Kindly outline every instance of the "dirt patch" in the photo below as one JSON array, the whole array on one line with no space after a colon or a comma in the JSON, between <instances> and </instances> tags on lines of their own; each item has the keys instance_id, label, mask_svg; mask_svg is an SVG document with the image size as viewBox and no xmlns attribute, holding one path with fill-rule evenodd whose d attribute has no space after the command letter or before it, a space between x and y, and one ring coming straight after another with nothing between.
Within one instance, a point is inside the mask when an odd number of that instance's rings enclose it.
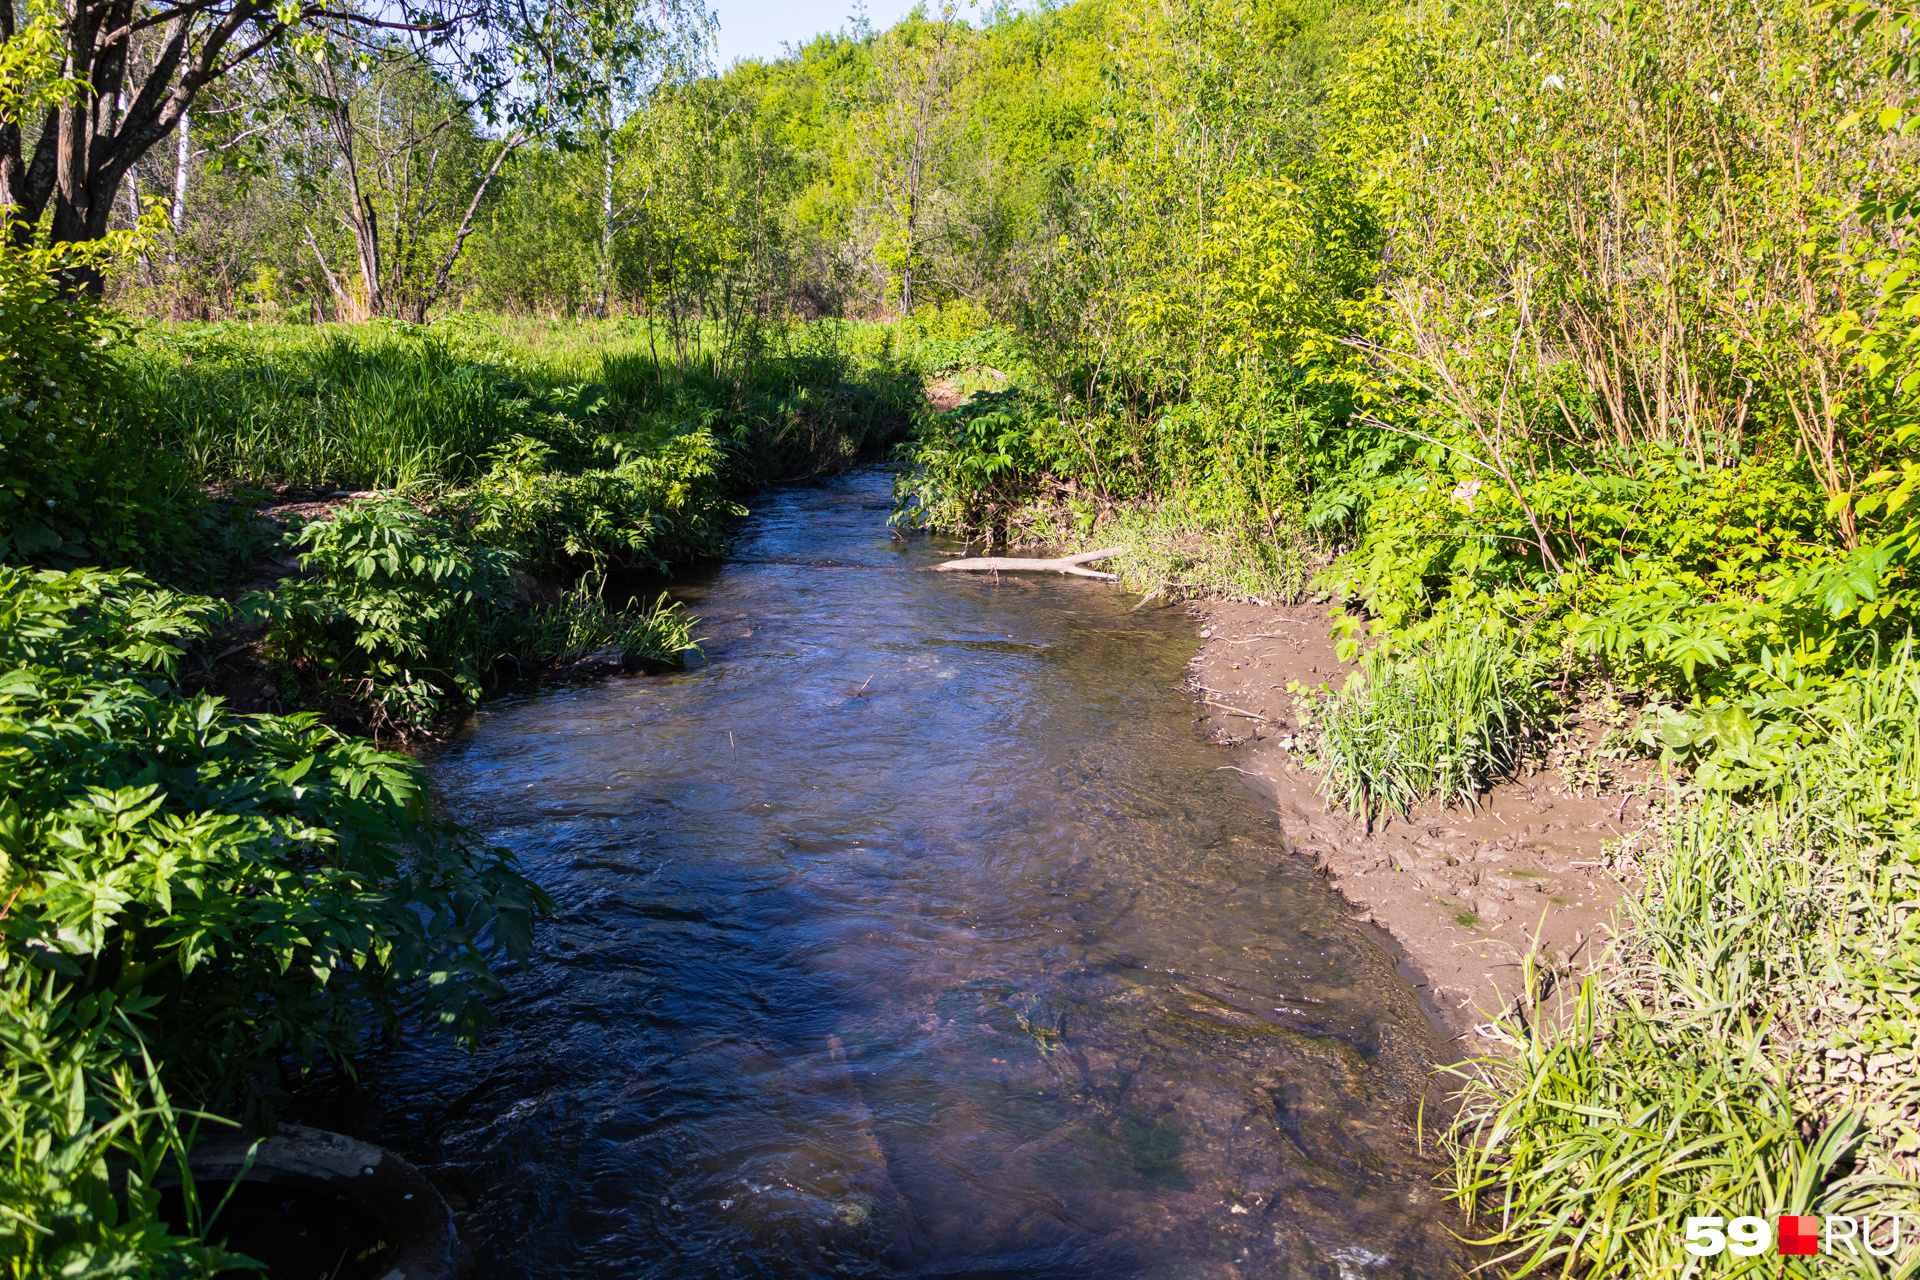
<instances>
[{"instance_id":1,"label":"dirt patch","mask_svg":"<svg viewBox=\"0 0 1920 1280\"><path fill-rule=\"evenodd\" d=\"M937 412L945 412L956 408L969 398L970 393L963 390L950 379L943 377L930 382L925 389L925 397L930 407Z\"/></svg>"},{"instance_id":2,"label":"dirt patch","mask_svg":"<svg viewBox=\"0 0 1920 1280\"><path fill-rule=\"evenodd\" d=\"M1602 957L1623 897L1634 888L1607 869L1601 847L1640 827L1646 804L1638 796L1578 794L1553 773L1541 772L1500 785L1473 810L1430 804L1378 822L1370 835L1356 819L1324 805L1316 779L1285 745L1297 726L1289 682L1338 688L1353 665L1338 659L1325 606L1266 607L1214 601L1186 606L1201 624L1202 648L1190 665L1187 686L1199 701L1197 725L1215 743L1231 749L1228 763L1272 803L1289 846L1315 863L1360 916L1387 931L1405 954L1403 967L1442 1026L1470 1053L1493 1051L1500 1041L1479 1029L1508 1010L1523 992L1522 959L1537 946L1540 960L1560 973L1559 990L1564 997Z\"/></svg>"}]
</instances>

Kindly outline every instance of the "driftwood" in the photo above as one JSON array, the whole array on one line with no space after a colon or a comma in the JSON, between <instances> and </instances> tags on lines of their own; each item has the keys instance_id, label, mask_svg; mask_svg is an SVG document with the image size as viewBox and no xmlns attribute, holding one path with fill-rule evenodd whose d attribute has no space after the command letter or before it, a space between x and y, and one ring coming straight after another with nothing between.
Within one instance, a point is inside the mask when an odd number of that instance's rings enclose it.
<instances>
[{"instance_id":1,"label":"driftwood","mask_svg":"<svg viewBox=\"0 0 1920 1280\"><path fill-rule=\"evenodd\" d=\"M1079 567L1086 563L1115 556L1126 548L1111 548L1060 558L1021 558L991 557L950 560L930 567L932 571L941 572L971 571L998 572L1047 571L1116 582L1118 575Z\"/></svg>"}]
</instances>

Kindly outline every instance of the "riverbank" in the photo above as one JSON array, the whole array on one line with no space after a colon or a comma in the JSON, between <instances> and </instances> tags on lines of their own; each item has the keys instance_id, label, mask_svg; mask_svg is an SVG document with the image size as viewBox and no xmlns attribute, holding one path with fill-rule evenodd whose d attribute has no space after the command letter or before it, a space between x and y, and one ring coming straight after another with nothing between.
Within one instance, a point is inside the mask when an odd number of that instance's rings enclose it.
<instances>
[{"instance_id":1,"label":"riverbank","mask_svg":"<svg viewBox=\"0 0 1920 1280\"><path fill-rule=\"evenodd\" d=\"M455 716L525 675L673 666L692 645L688 617L647 578L723 555L743 496L769 481L830 474L900 433L915 412L918 372L854 350L864 330L807 329L801 346L741 361L656 362L632 325L154 326L134 341L108 312L61 294L51 272L18 269L2 281L10 316L53 316L0 382L0 420L18 481L0 521L0 816L6 816L6 939L0 955L0 1012L15 1030L0 1055L0 1156L36 1172L0 1193L0 1251L20 1274L110 1264L208 1275L228 1268L196 1208L162 1231L152 1188L199 1125L269 1131L293 1084L317 1068L352 1064L372 1039L418 1029L479 1041L505 973L524 963L553 900L511 853L437 814L419 762L378 745L436 738Z\"/></svg>"},{"instance_id":2,"label":"riverbank","mask_svg":"<svg viewBox=\"0 0 1920 1280\"><path fill-rule=\"evenodd\" d=\"M1196 699L1196 726L1271 806L1290 848L1312 860L1359 917L1387 932L1405 955L1404 969L1464 1057L1511 1048L1511 1039L1496 1026L1526 998L1523 961L1530 954L1553 975L1561 998L1602 962L1617 925L1621 901L1640 886L1632 862L1619 854L1641 831L1647 808L1629 773L1604 792L1577 792L1546 770L1497 784L1474 808L1427 802L1367 825L1322 799L1319 777L1302 758L1298 710L1288 685L1338 687L1357 664L1339 659L1325 605L1266 606L1217 600L1179 605L1196 620L1201 642L1184 686Z\"/></svg>"}]
</instances>

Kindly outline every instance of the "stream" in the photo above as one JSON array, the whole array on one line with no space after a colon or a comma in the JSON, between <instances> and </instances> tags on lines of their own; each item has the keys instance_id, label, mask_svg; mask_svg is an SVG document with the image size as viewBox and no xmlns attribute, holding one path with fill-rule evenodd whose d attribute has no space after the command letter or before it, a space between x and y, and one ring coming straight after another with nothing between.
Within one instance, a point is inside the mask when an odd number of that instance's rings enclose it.
<instances>
[{"instance_id":1,"label":"stream","mask_svg":"<svg viewBox=\"0 0 1920 1280\"><path fill-rule=\"evenodd\" d=\"M1190 620L1079 578L917 574L958 545L890 532L890 474L866 472L821 486L764 493L728 562L675 591L704 621L707 662L681 674L546 688L486 705L430 763L444 810L516 852L561 906L496 1010L502 1024L473 1055L427 1036L366 1056L358 1082L295 1111L401 1151L448 1189L481 1277L1441 1277L1469 1263L1413 1132L1427 1071L1446 1051L1388 950L1284 844L1272 811L1194 731L1192 701L1175 688L1196 645Z\"/></svg>"}]
</instances>

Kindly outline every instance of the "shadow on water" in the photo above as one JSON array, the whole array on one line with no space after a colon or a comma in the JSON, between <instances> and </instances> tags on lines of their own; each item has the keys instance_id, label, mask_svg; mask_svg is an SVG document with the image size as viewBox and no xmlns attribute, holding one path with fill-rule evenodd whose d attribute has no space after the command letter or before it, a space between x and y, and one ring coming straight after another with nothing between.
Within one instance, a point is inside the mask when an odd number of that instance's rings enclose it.
<instances>
[{"instance_id":1,"label":"shadow on water","mask_svg":"<svg viewBox=\"0 0 1920 1280\"><path fill-rule=\"evenodd\" d=\"M1180 614L1137 614L1097 583L918 574L943 548L889 536L885 474L766 496L727 566L679 593L705 620L709 664L669 677L557 689L486 707L432 765L444 806L518 852L561 904L478 1055L425 1041L370 1056L351 1090L302 1100L306 1117L396 1148L450 1190L483 1276L1426 1277L1456 1274L1464 1261L1412 1133L1426 1070L1442 1051L1409 986L1304 862L1285 853L1272 816L1198 740L1177 683L1195 640Z\"/></svg>"}]
</instances>

